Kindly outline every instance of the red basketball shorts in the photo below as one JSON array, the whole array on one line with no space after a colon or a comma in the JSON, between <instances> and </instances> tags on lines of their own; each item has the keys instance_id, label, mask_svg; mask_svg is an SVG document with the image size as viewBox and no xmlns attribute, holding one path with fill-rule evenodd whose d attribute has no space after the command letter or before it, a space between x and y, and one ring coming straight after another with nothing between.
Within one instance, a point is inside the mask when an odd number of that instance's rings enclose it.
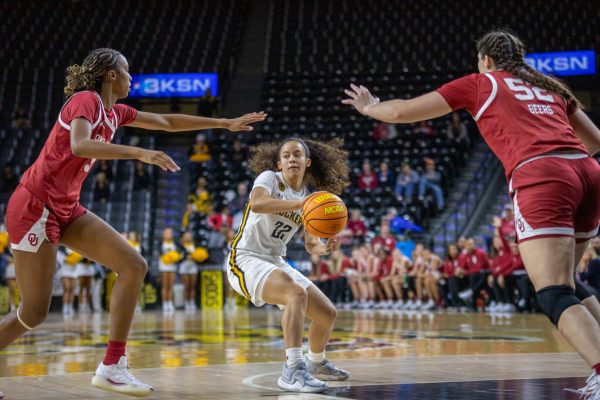
<instances>
[{"instance_id":1,"label":"red basketball shorts","mask_svg":"<svg viewBox=\"0 0 600 400\"><path fill-rule=\"evenodd\" d=\"M61 234L68 225L88 211L78 203L73 209L70 217L65 220L57 217L52 211L47 208L45 204L31 193L23 185L19 185L11 197L8 203L6 213L6 225L12 249L36 253L45 239L54 244L58 244Z\"/></svg>"},{"instance_id":2,"label":"red basketball shorts","mask_svg":"<svg viewBox=\"0 0 600 400\"><path fill-rule=\"evenodd\" d=\"M596 160L584 154L567 154L559 153L535 157L520 164L513 172L509 186L513 202L516 233L519 242L535 238L557 236L572 236L579 242L584 242L597 234L600 217L600 166Z\"/></svg>"}]
</instances>

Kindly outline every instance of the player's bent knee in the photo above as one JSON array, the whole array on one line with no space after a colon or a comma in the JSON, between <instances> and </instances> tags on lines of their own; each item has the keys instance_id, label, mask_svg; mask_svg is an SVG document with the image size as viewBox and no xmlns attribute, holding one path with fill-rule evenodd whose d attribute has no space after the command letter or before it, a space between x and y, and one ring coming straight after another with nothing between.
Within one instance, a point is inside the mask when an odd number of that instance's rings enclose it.
<instances>
[{"instance_id":1,"label":"player's bent knee","mask_svg":"<svg viewBox=\"0 0 600 400\"><path fill-rule=\"evenodd\" d=\"M288 289L288 293L287 300L289 305L294 304L305 305L307 304L308 296L306 289L299 285L295 284Z\"/></svg>"},{"instance_id":2,"label":"player's bent knee","mask_svg":"<svg viewBox=\"0 0 600 400\"><path fill-rule=\"evenodd\" d=\"M49 303L41 303L29 305L25 303L22 303L19 308L19 315L23 322L30 327L33 328L39 325L45 321L48 315L49 311Z\"/></svg>"},{"instance_id":3,"label":"player's bent knee","mask_svg":"<svg viewBox=\"0 0 600 400\"><path fill-rule=\"evenodd\" d=\"M556 327L563 312L574 305L580 304L579 300L575 295L574 289L566 285L554 285L543 288L536 293L538 304L544 313L552 322Z\"/></svg>"}]
</instances>

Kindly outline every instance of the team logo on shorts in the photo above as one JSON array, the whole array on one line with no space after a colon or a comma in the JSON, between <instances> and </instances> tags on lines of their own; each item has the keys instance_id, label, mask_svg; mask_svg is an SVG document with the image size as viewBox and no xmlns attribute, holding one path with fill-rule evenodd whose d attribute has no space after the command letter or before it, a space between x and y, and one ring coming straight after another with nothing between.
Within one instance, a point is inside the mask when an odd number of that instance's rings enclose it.
<instances>
[{"instance_id":1,"label":"team logo on shorts","mask_svg":"<svg viewBox=\"0 0 600 400\"><path fill-rule=\"evenodd\" d=\"M520 217L517 222L517 226L518 230L522 233L525 232L525 228L523 220Z\"/></svg>"},{"instance_id":2,"label":"team logo on shorts","mask_svg":"<svg viewBox=\"0 0 600 400\"><path fill-rule=\"evenodd\" d=\"M28 237L28 241L30 245L34 247L37 246L39 239L38 235L34 233L29 233Z\"/></svg>"}]
</instances>

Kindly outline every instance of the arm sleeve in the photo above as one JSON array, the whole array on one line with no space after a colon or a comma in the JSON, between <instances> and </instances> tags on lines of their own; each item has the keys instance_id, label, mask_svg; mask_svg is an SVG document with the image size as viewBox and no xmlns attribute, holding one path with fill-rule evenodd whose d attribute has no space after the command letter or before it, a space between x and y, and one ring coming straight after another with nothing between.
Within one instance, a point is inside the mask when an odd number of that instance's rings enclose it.
<instances>
[{"instance_id":1,"label":"arm sleeve","mask_svg":"<svg viewBox=\"0 0 600 400\"><path fill-rule=\"evenodd\" d=\"M479 95L479 74L471 74L458 79L457 79L445 84L436 90L446 101L453 110L465 109L473 115L476 113Z\"/></svg>"},{"instance_id":2,"label":"arm sleeve","mask_svg":"<svg viewBox=\"0 0 600 400\"><path fill-rule=\"evenodd\" d=\"M98 120L100 111L100 106L98 97L93 92L81 92L75 94L68 101L60 112L59 117L64 124L69 125L74 119L83 118L90 122L92 125Z\"/></svg>"},{"instance_id":3,"label":"arm sleeve","mask_svg":"<svg viewBox=\"0 0 600 400\"><path fill-rule=\"evenodd\" d=\"M252 190L257 189L255 188L262 187L268 191L269 195L273 195L277 186L277 180L275 172L271 171L264 171L257 177L254 183Z\"/></svg>"},{"instance_id":4,"label":"arm sleeve","mask_svg":"<svg viewBox=\"0 0 600 400\"><path fill-rule=\"evenodd\" d=\"M127 105L123 104L115 104L114 107L115 112L118 118L118 125L119 127L127 125L134 121L137 117L137 110Z\"/></svg>"}]
</instances>

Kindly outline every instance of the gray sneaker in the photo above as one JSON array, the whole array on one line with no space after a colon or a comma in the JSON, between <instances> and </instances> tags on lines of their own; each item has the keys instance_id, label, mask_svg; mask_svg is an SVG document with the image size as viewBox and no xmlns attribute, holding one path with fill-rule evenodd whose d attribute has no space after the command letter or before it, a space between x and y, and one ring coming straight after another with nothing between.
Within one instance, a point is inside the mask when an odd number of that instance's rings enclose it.
<instances>
[{"instance_id":1,"label":"gray sneaker","mask_svg":"<svg viewBox=\"0 0 600 400\"><path fill-rule=\"evenodd\" d=\"M307 369L305 362L299 361L295 367L289 367L285 363L283 368L282 375L278 380L278 386L282 389L288 391L300 392L317 393L322 392L329 389L329 386L325 383L313 377Z\"/></svg>"},{"instance_id":2,"label":"gray sneaker","mask_svg":"<svg viewBox=\"0 0 600 400\"><path fill-rule=\"evenodd\" d=\"M350 375L347 371L336 367L332 362L326 359L319 363L311 361L308 357L304 357L306 361L308 372L316 378L325 381L340 381L349 379Z\"/></svg>"}]
</instances>

